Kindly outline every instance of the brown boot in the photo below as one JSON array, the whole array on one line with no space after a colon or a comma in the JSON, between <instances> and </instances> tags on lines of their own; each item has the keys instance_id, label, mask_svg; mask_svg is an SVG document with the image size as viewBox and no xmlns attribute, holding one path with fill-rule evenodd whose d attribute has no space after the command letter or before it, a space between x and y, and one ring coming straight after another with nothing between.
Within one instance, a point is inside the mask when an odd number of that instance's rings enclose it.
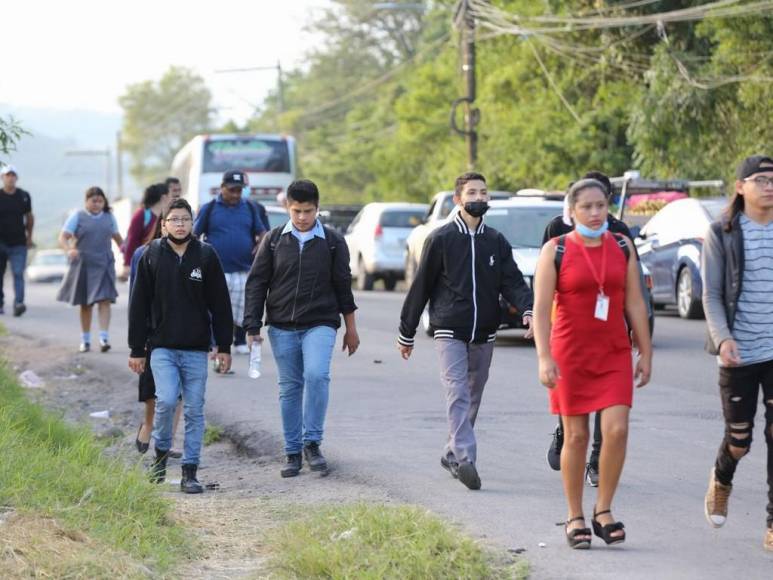
<instances>
[{"instance_id":1,"label":"brown boot","mask_svg":"<svg viewBox=\"0 0 773 580\"><path fill-rule=\"evenodd\" d=\"M766 533L763 545L765 550L773 552L773 527L769 527Z\"/></svg>"},{"instance_id":2,"label":"brown boot","mask_svg":"<svg viewBox=\"0 0 773 580\"><path fill-rule=\"evenodd\" d=\"M732 489L732 485L724 485L716 479L714 469L712 469L709 482L708 490L705 497L705 512L706 518L712 527L717 528L723 526L727 518L728 506L728 502Z\"/></svg>"}]
</instances>

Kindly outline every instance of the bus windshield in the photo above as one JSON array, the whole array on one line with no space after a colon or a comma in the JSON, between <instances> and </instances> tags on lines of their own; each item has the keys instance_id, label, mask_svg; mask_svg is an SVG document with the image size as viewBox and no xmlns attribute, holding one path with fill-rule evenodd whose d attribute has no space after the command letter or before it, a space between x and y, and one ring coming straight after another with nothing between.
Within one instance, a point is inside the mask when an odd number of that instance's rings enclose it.
<instances>
[{"instance_id":1,"label":"bus windshield","mask_svg":"<svg viewBox=\"0 0 773 580\"><path fill-rule=\"evenodd\" d=\"M204 144L203 173L222 173L229 170L238 170L250 172L290 173L290 159L286 140L266 140L250 137L206 141Z\"/></svg>"}]
</instances>

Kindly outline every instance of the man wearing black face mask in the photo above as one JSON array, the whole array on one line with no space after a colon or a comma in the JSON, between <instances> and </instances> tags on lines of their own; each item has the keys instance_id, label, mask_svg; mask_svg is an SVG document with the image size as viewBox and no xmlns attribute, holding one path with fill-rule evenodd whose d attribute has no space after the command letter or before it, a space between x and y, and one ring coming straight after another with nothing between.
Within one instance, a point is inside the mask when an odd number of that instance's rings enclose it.
<instances>
[{"instance_id":1,"label":"man wearing black face mask","mask_svg":"<svg viewBox=\"0 0 773 580\"><path fill-rule=\"evenodd\" d=\"M449 432L446 446L441 457L441 465L470 489L480 489L481 483L476 467L476 442L473 430L490 367L496 333L500 323L499 294L523 314L524 325L528 327L527 337L531 336L531 314L533 295L513 259L511 246L502 234L485 225L482 218L488 208L489 197L484 176L477 173L465 173L456 180L454 199L460 210L447 224L434 231L427 239L414 280L403 305L397 346L406 361L412 354L416 329L425 306L429 300L430 324L434 332L435 343L441 364L441 381L446 389Z\"/></svg>"}]
</instances>

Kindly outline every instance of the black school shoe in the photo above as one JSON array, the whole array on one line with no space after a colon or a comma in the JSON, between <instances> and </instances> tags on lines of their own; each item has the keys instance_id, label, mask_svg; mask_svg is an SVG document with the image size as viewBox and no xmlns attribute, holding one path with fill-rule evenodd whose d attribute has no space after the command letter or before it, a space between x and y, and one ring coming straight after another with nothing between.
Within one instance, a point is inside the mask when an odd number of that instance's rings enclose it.
<instances>
[{"instance_id":1,"label":"black school shoe","mask_svg":"<svg viewBox=\"0 0 773 580\"><path fill-rule=\"evenodd\" d=\"M26 311L27 310L26 306L22 303L16 303L15 305L14 303L13 313L14 317L19 317L23 315Z\"/></svg>"},{"instance_id":2,"label":"black school shoe","mask_svg":"<svg viewBox=\"0 0 773 580\"><path fill-rule=\"evenodd\" d=\"M481 481L476 468L474 464L467 461L462 461L458 466L458 479L467 487L472 490L479 490L481 487Z\"/></svg>"},{"instance_id":3,"label":"black school shoe","mask_svg":"<svg viewBox=\"0 0 773 580\"><path fill-rule=\"evenodd\" d=\"M302 457L300 453L286 455L286 465L281 469L280 474L282 478L294 477L298 475L302 467Z\"/></svg>"},{"instance_id":4,"label":"black school shoe","mask_svg":"<svg viewBox=\"0 0 773 580\"><path fill-rule=\"evenodd\" d=\"M320 451L318 442L309 442L304 445L304 455L309 467L312 472L320 472L324 474L327 473L328 469L327 463L325 458Z\"/></svg>"},{"instance_id":5,"label":"black school shoe","mask_svg":"<svg viewBox=\"0 0 773 580\"><path fill-rule=\"evenodd\" d=\"M564 437L561 425L559 423L555 429L552 436L552 440L546 455L547 461L550 468L556 471L560 471L560 463L561 449L562 451Z\"/></svg>"}]
</instances>

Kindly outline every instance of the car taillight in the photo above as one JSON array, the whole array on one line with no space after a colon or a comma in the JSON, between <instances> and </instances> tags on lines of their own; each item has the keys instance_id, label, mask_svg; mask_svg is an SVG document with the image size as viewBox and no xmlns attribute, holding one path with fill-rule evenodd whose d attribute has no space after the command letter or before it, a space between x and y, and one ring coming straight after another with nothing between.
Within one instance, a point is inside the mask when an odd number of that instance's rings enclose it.
<instances>
[{"instance_id":1,"label":"car taillight","mask_svg":"<svg viewBox=\"0 0 773 580\"><path fill-rule=\"evenodd\" d=\"M374 238L378 239L379 238L383 235L383 230L382 225L378 224L375 229L374 234Z\"/></svg>"}]
</instances>

